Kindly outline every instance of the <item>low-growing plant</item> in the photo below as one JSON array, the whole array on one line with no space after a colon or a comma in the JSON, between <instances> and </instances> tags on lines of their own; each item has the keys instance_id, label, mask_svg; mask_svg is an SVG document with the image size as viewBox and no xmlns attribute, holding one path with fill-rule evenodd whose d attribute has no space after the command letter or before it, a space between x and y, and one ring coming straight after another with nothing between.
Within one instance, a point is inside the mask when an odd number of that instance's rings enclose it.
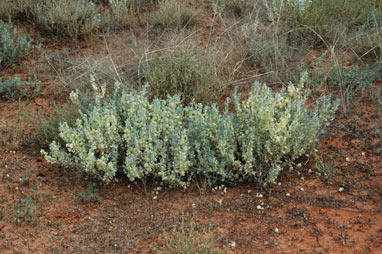
<instances>
[{"instance_id":1,"label":"low-growing plant","mask_svg":"<svg viewBox=\"0 0 382 254\"><path fill-rule=\"evenodd\" d=\"M223 81L219 78L213 65L206 60L202 60L201 56L197 54L191 54L186 52L182 52L177 54L170 54L156 58L143 64L141 78L150 85L149 92L151 98L160 98L165 99L169 95L179 94L183 103L188 105L192 100L203 103L210 103L215 102L226 86Z\"/></svg>"},{"instance_id":2,"label":"low-growing plant","mask_svg":"<svg viewBox=\"0 0 382 254\"><path fill-rule=\"evenodd\" d=\"M151 14L150 19L149 17L150 22L153 26L158 28L162 30L168 29L189 27L195 25L198 21L201 15L201 9L194 9L189 6L183 1L171 0L165 0L160 2L160 5L158 10Z\"/></svg>"},{"instance_id":3,"label":"low-growing plant","mask_svg":"<svg viewBox=\"0 0 382 254\"><path fill-rule=\"evenodd\" d=\"M38 3L34 9L33 15L37 22L47 30L58 36L63 36L72 39L81 39L95 32L99 27L101 19L97 9L93 3L86 0L51 0L49 1L45 1Z\"/></svg>"},{"instance_id":4,"label":"low-growing plant","mask_svg":"<svg viewBox=\"0 0 382 254\"><path fill-rule=\"evenodd\" d=\"M192 221L189 227L185 224L184 218L180 223L181 224L175 226L170 232L163 233L163 240L159 241L155 244L153 249L154 253L161 254L180 254L178 253L187 254L221 254L225 252L220 250L219 250L213 233L210 228L198 230L196 226Z\"/></svg>"},{"instance_id":5,"label":"low-growing plant","mask_svg":"<svg viewBox=\"0 0 382 254\"><path fill-rule=\"evenodd\" d=\"M107 182L111 182L117 173L125 174L131 181L142 179L153 178L170 186L179 186L185 188L196 179L205 179L210 186L222 183L235 184L245 181L254 181L263 184L275 182L280 171L313 147L324 125L329 123L339 102L332 104L330 97L321 97L310 110L305 107L308 96L303 90L304 80L296 86L290 84L287 89L275 94L267 87L255 82L248 98L241 102L240 94L233 94L234 114L228 106L232 103L227 99L225 111L221 113L216 105L206 106L193 103L187 107L183 105L179 95L170 96L166 99L148 100L146 88L138 93L130 92L117 83L113 95L105 98L105 86L98 89L94 105L88 113L82 114L73 128L66 123L59 124L60 136L65 141L65 147L54 141L50 145L50 151L41 151L47 161L78 168ZM71 98L75 103L78 98L76 93L72 93Z\"/></svg>"},{"instance_id":6,"label":"low-growing plant","mask_svg":"<svg viewBox=\"0 0 382 254\"><path fill-rule=\"evenodd\" d=\"M9 80L2 80L0 76L0 98L6 98L4 99L14 100L26 98L30 98L32 99L36 97L39 93L41 91L42 85L41 81L36 78L36 76L35 75L33 79L29 78L28 79L27 81L21 82L21 79L19 77L11 78L7 79Z\"/></svg>"},{"instance_id":7,"label":"low-growing plant","mask_svg":"<svg viewBox=\"0 0 382 254\"><path fill-rule=\"evenodd\" d=\"M14 209L15 209L13 221L19 224L22 222L29 223L33 222L36 216L36 204L32 199L27 196L25 198L21 199L20 200L20 204L17 204Z\"/></svg>"},{"instance_id":8,"label":"low-growing plant","mask_svg":"<svg viewBox=\"0 0 382 254\"><path fill-rule=\"evenodd\" d=\"M89 182L91 183L87 183L87 187L86 191L82 192L78 192L77 196L73 194L71 197L71 199L75 202L92 203L96 203L100 201L100 196L99 198L98 190L93 183Z\"/></svg>"},{"instance_id":9,"label":"low-growing plant","mask_svg":"<svg viewBox=\"0 0 382 254\"><path fill-rule=\"evenodd\" d=\"M6 23L0 20L0 70L9 67L13 63L26 56L30 51L33 48L32 43L32 39L20 30L18 32L10 20L8 23Z\"/></svg>"},{"instance_id":10,"label":"low-growing plant","mask_svg":"<svg viewBox=\"0 0 382 254\"><path fill-rule=\"evenodd\" d=\"M352 108L355 104L368 97L375 82L379 81L382 73L378 65L373 66L365 65L362 69L357 65L347 66L336 63L324 63L321 58L328 52L325 52L312 63L313 68L309 71L309 86L314 90L321 92L324 92L321 90L334 91L340 91L341 93L342 106L345 112ZM300 65L301 68L306 70L309 67Z\"/></svg>"}]
</instances>

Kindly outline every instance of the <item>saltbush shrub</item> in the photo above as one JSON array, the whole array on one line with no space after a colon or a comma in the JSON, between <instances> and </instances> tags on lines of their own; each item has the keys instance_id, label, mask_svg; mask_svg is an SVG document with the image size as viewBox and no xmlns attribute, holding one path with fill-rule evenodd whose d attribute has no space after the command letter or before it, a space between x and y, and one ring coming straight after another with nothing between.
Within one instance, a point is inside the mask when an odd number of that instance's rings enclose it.
<instances>
[{"instance_id":1,"label":"saltbush shrub","mask_svg":"<svg viewBox=\"0 0 382 254\"><path fill-rule=\"evenodd\" d=\"M0 98L4 98L6 99L13 100L27 98L33 98L37 96L40 91L42 87L42 83L35 77L33 79L29 78L28 79L27 81L21 82L20 78L19 77L11 78L4 80L0 77Z\"/></svg>"},{"instance_id":2,"label":"saltbush shrub","mask_svg":"<svg viewBox=\"0 0 382 254\"><path fill-rule=\"evenodd\" d=\"M324 125L329 123L339 103L332 104L330 97L322 97L309 109L304 107L308 94L303 92L303 81L296 86L291 84L286 88L275 94L268 87L256 82L247 98L240 103L240 94L234 93L232 102L227 100L224 113L220 113L217 105L207 106L194 103L188 106L183 105L178 95L170 96L166 99L148 100L146 89L136 93L123 89L117 84L113 95L104 100L106 88L99 89L92 109L77 120L75 126L71 127L65 122L60 124L60 137L66 142L64 147L55 142L50 143L50 152L41 150L47 162L76 167L109 183L118 173L124 174L132 181L140 179L153 178L170 186L178 186L186 188L193 180L203 178L209 186L222 183L235 184L245 181L256 181L261 184L275 182L281 170L308 151L315 143ZM75 103L78 98L76 93L72 93L71 98ZM234 105L234 114L228 107Z\"/></svg>"},{"instance_id":3,"label":"saltbush shrub","mask_svg":"<svg viewBox=\"0 0 382 254\"><path fill-rule=\"evenodd\" d=\"M33 15L37 22L47 30L57 35L73 39L80 39L96 31L100 23L101 19L97 9L93 3L86 0L51 0L41 2L36 5L33 12Z\"/></svg>"},{"instance_id":4,"label":"saltbush shrub","mask_svg":"<svg viewBox=\"0 0 382 254\"><path fill-rule=\"evenodd\" d=\"M13 63L17 61L29 53L32 48L32 39L28 36L24 34L21 30L17 31L11 21L6 23L0 20L0 70L9 67Z\"/></svg>"}]
</instances>

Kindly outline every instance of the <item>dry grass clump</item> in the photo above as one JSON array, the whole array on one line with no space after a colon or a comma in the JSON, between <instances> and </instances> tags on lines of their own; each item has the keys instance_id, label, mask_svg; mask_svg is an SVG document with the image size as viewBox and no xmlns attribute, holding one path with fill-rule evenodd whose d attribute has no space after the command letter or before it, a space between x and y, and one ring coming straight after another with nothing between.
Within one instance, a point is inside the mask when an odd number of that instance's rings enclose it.
<instances>
[{"instance_id":1,"label":"dry grass clump","mask_svg":"<svg viewBox=\"0 0 382 254\"><path fill-rule=\"evenodd\" d=\"M159 9L153 13L149 15L149 20L152 25L162 30L180 28L190 27L196 24L200 19L203 12L199 9L195 9L189 6L185 3L180 1L174 0L165 0L160 3Z\"/></svg>"}]
</instances>

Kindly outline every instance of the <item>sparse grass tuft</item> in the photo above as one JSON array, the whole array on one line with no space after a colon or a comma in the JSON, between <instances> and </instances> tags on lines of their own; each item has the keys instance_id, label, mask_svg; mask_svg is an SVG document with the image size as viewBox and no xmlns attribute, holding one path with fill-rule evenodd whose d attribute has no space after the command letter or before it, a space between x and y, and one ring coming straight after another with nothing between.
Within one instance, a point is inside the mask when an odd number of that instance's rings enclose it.
<instances>
[{"instance_id":1,"label":"sparse grass tuft","mask_svg":"<svg viewBox=\"0 0 382 254\"><path fill-rule=\"evenodd\" d=\"M175 225L175 226L171 232L163 234L163 239L157 242L154 246L154 253L161 254L180 254L178 253L187 254L221 254L226 252L218 249L216 241L217 241L211 229L204 229L198 230L197 226L192 222L188 228L183 218L179 225Z\"/></svg>"},{"instance_id":2,"label":"sparse grass tuft","mask_svg":"<svg viewBox=\"0 0 382 254\"><path fill-rule=\"evenodd\" d=\"M16 150L20 147L26 143L25 135L27 128L27 123L30 122L30 112L28 108L24 102L18 103L18 110L14 121L10 122L6 122L5 126L0 131L1 135L0 136L0 141L6 146L8 150Z\"/></svg>"}]
</instances>

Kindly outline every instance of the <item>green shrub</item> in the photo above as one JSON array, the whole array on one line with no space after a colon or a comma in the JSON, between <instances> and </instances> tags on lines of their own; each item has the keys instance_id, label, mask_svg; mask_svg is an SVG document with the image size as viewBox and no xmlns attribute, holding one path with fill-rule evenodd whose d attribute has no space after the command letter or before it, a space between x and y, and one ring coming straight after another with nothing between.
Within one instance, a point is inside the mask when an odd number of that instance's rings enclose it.
<instances>
[{"instance_id":1,"label":"green shrub","mask_svg":"<svg viewBox=\"0 0 382 254\"><path fill-rule=\"evenodd\" d=\"M151 24L155 27L162 29L179 28L189 27L195 25L199 19L201 15L201 10L199 9L196 10L186 5L183 1L171 0L165 0L160 3L159 9L153 13L150 19Z\"/></svg>"},{"instance_id":2,"label":"green shrub","mask_svg":"<svg viewBox=\"0 0 382 254\"><path fill-rule=\"evenodd\" d=\"M106 13L104 17L104 21L107 26L107 28L117 29L122 28L129 27L135 24L137 21L134 15L134 14L137 10L138 6L133 2L135 1L127 0L109 0L109 8L110 8Z\"/></svg>"},{"instance_id":3,"label":"green shrub","mask_svg":"<svg viewBox=\"0 0 382 254\"><path fill-rule=\"evenodd\" d=\"M142 70L143 70L141 79L145 80L150 86L149 91L151 99L158 97L163 99L167 98L168 94L172 95L179 94L183 103L188 104L194 99L196 102L209 103L216 101L221 91L223 91L225 87L220 79L217 75L213 66L206 60L201 60L200 56L184 52L177 54L169 54L150 61L143 65Z\"/></svg>"},{"instance_id":4,"label":"green shrub","mask_svg":"<svg viewBox=\"0 0 382 254\"><path fill-rule=\"evenodd\" d=\"M1 1L0 2L0 19L6 20L10 17L15 18L26 18L30 17L32 11L37 2L42 1L44 0L3 0Z\"/></svg>"},{"instance_id":5,"label":"green shrub","mask_svg":"<svg viewBox=\"0 0 382 254\"><path fill-rule=\"evenodd\" d=\"M21 82L19 77L14 78L10 78L6 80L3 81L0 76L0 97L7 99L12 100L27 98L33 98L37 96L40 91L42 87L42 83L34 77L34 79L28 78L28 81Z\"/></svg>"},{"instance_id":6,"label":"green shrub","mask_svg":"<svg viewBox=\"0 0 382 254\"><path fill-rule=\"evenodd\" d=\"M249 97L239 104L240 96L235 92L233 99L235 113L230 113L228 100L224 114L220 113L216 105L208 106L197 104L183 106L179 96L175 95L166 99L154 99L151 103L144 88L140 93L131 93L117 85L113 95L104 99L105 88L99 89L93 106L87 114L81 113L81 118L77 120L75 126L71 127L66 123L60 123L60 137L66 142L64 147L56 142L50 143L50 152L41 151L48 162L78 167L86 172L107 182L111 181L117 173L123 173L132 181L151 177L171 186L187 187L194 179L204 178L209 185L224 183L235 184L244 181L257 181L262 184L275 181L280 171L303 154L313 146L324 125L330 121L338 104L331 105L329 96L320 98L313 109L306 109L304 105L307 99L307 94L303 94L303 82L297 86L290 84L287 90L283 90L274 95L268 87L255 83ZM72 93L71 98L75 102L78 98L76 93Z\"/></svg>"},{"instance_id":7,"label":"green shrub","mask_svg":"<svg viewBox=\"0 0 382 254\"><path fill-rule=\"evenodd\" d=\"M32 39L28 36L23 33L23 31L17 31L11 22L6 23L0 20L0 70L9 67L13 63L20 59L29 53L32 48Z\"/></svg>"},{"instance_id":8,"label":"green shrub","mask_svg":"<svg viewBox=\"0 0 382 254\"><path fill-rule=\"evenodd\" d=\"M45 1L38 3L34 9L33 15L37 22L47 30L58 36L62 36L73 39L81 39L97 30L100 23L100 16L97 9L93 3L86 0L51 0L49 1Z\"/></svg>"},{"instance_id":9,"label":"green shrub","mask_svg":"<svg viewBox=\"0 0 382 254\"><path fill-rule=\"evenodd\" d=\"M280 23L278 28L280 33L288 33L290 38L295 41L307 43L314 46L318 44L323 44L322 39L329 43L333 43L341 38L343 39L346 31L349 29L359 25L370 15L374 8L375 3L371 1L357 0L350 1L314 0L295 1L293 0L288 1L276 0L263 0L268 10L268 15L272 21Z\"/></svg>"}]
</instances>

